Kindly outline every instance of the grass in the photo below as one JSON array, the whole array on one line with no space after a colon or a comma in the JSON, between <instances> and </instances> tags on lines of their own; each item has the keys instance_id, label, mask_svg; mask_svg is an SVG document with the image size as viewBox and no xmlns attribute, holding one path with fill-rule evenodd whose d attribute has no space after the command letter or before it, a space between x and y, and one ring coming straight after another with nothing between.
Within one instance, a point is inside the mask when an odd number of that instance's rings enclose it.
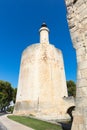
<instances>
[{"instance_id":1,"label":"grass","mask_svg":"<svg viewBox=\"0 0 87 130\"><path fill-rule=\"evenodd\" d=\"M43 121L37 119L29 118L31 117L18 116L14 116L12 115L7 117L9 118L20 123L32 128L36 130L62 130L61 126L60 126L53 124Z\"/></svg>"}]
</instances>

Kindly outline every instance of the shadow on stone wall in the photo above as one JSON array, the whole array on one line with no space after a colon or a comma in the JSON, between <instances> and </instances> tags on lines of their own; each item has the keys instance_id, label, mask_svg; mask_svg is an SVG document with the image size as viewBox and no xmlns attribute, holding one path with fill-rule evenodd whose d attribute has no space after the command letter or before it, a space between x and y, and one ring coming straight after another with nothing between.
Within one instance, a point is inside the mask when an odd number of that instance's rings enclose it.
<instances>
[{"instance_id":1,"label":"shadow on stone wall","mask_svg":"<svg viewBox=\"0 0 87 130\"><path fill-rule=\"evenodd\" d=\"M73 107L68 108L67 112L70 116L71 117L71 121L69 122L57 122L61 124L63 130L71 130L73 119L72 113L75 109L75 106L71 106Z\"/></svg>"}]
</instances>

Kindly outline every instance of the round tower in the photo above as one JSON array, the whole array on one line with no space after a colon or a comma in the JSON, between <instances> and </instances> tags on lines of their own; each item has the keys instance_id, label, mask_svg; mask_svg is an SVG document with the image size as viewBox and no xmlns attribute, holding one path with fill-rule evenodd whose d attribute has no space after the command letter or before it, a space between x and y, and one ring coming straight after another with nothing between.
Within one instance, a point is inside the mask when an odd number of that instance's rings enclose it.
<instances>
[{"instance_id":1,"label":"round tower","mask_svg":"<svg viewBox=\"0 0 87 130\"><path fill-rule=\"evenodd\" d=\"M47 24L43 23L39 31L40 33L40 44L34 44L26 48L23 52L21 60L20 71L18 84L18 88L14 113L15 114L28 115L32 115L38 118L47 119L47 120L58 119L63 119L68 118L68 115L66 114L67 108L69 105L64 99L64 97L67 97L67 91L65 74L64 65L63 61L62 52L49 43L49 30L46 25Z\"/></svg>"}]
</instances>

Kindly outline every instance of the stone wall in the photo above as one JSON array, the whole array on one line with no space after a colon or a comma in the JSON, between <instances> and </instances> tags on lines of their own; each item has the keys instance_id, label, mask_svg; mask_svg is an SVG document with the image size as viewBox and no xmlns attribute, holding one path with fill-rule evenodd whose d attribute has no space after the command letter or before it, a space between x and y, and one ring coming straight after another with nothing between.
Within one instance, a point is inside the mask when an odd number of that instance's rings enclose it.
<instances>
[{"instance_id":1,"label":"stone wall","mask_svg":"<svg viewBox=\"0 0 87 130\"><path fill-rule=\"evenodd\" d=\"M74 113L73 112L74 118L73 124L72 126L72 130L87 130L87 0L66 0L67 12L67 19L69 26L71 37L73 43L73 47L76 49L77 63L78 64L77 69L77 84L76 101L76 109Z\"/></svg>"},{"instance_id":2,"label":"stone wall","mask_svg":"<svg viewBox=\"0 0 87 130\"><path fill-rule=\"evenodd\" d=\"M67 97L67 90L65 76L63 60L62 54L60 50L56 49L53 45L49 44L35 44L25 49L22 55L20 70L19 80L18 85L18 90L17 95L15 108L14 113L19 114L23 114L27 115L31 114L39 118L50 119L65 119L69 118L69 117L66 112L68 108L68 107L73 106L73 102L71 103L64 100L63 97Z\"/></svg>"}]
</instances>

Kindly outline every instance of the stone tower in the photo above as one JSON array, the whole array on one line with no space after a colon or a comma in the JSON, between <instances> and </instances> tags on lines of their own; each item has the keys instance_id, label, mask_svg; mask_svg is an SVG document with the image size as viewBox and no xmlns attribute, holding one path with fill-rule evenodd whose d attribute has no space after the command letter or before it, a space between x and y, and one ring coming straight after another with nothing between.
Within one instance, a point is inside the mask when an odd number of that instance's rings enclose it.
<instances>
[{"instance_id":1,"label":"stone tower","mask_svg":"<svg viewBox=\"0 0 87 130\"><path fill-rule=\"evenodd\" d=\"M17 95L15 107L14 112L14 114L28 115L32 115L38 118L49 119L65 119L69 118L68 114L66 114L68 107L72 106L73 102L72 104L69 100L67 102L67 91L65 75L63 60L62 53L59 49L57 49L52 45L49 42L49 30L46 24L44 23L43 23L39 31L40 33L40 44L34 44L26 48L23 52L21 62L19 78Z\"/></svg>"},{"instance_id":2,"label":"stone tower","mask_svg":"<svg viewBox=\"0 0 87 130\"><path fill-rule=\"evenodd\" d=\"M73 112L74 119L73 121L72 130L87 130L87 0L66 0L67 10L67 18L70 30L72 40L74 48L76 49L77 65L78 63L77 74L77 84L76 101L76 109L74 113Z\"/></svg>"}]
</instances>

